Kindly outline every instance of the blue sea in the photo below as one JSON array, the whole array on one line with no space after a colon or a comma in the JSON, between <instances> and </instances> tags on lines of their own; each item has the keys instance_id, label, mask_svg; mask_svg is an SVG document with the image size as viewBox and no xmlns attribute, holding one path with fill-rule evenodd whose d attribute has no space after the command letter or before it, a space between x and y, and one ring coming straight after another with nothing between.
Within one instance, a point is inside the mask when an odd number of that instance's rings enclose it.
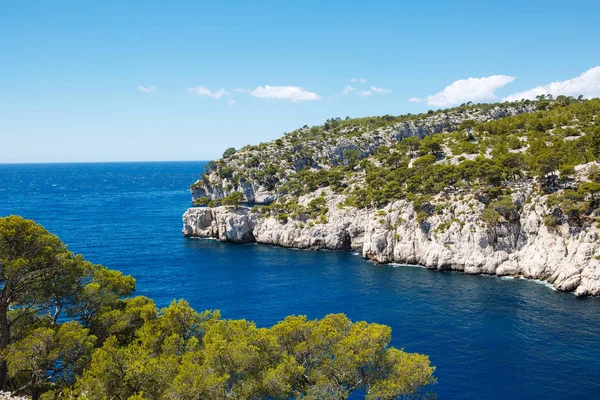
<instances>
[{"instance_id":1,"label":"blue sea","mask_svg":"<svg viewBox=\"0 0 600 400\"><path fill-rule=\"evenodd\" d=\"M264 327L273 324L290 314L304 314L314 319L330 313L344 313L353 319L386 324L392 327L393 345L411 352L427 353L436 369L438 383L431 388L442 399L600 399L600 298L577 299L572 294L557 292L539 283L427 270L422 268L375 265L350 252L303 251L260 245L225 244L214 240L185 239L181 235L181 216L190 204L189 186L203 170L204 162L163 162L159 163L104 163L0 165L0 216L16 214L35 220L60 237L75 252L83 254L90 261L121 270L137 278L137 293L151 297L161 306L166 306L174 299L186 298L197 310L220 309L225 318L247 318Z\"/></svg>"}]
</instances>

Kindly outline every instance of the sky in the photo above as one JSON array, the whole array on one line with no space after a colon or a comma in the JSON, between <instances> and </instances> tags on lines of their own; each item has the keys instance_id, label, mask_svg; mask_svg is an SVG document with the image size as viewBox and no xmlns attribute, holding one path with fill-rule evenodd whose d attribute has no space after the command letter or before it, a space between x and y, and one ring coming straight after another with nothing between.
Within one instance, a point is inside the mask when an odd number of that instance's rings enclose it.
<instances>
[{"instance_id":1,"label":"sky","mask_svg":"<svg viewBox=\"0 0 600 400\"><path fill-rule=\"evenodd\" d=\"M416 113L471 102L489 102L533 97L545 93L600 97L600 2L583 0L574 3L545 0L489 2L477 1L257 1L112 1L23 0L4 2L0 10L0 163L201 160L218 159L226 148L269 141L304 125L317 125L332 117Z\"/></svg>"}]
</instances>

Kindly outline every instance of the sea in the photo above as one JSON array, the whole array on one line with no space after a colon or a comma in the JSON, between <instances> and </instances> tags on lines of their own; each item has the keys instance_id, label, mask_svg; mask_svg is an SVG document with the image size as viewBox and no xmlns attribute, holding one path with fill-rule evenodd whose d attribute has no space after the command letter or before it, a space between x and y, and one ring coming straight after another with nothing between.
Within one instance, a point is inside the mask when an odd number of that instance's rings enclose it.
<instances>
[{"instance_id":1,"label":"sea","mask_svg":"<svg viewBox=\"0 0 600 400\"><path fill-rule=\"evenodd\" d=\"M600 298L577 298L571 293L558 292L538 282L430 270L418 267L374 264L351 252L295 250L256 244L227 244L214 240L185 238L181 235L182 215L191 204L189 188L203 170L205 162L0 164L0 216L16 214L36 221L61 238L74 252L83 254L86 259L134 276L137 281L137 294L148 296L162 307L177 299L186 299L196 310L219 309L224 318L253 320L259 326L269 326L292 314L320 318L331 313L344 313L354 321L364 320L392 326L392 345L405 351L429 354L438 382L429 389L440 399L600 399ZM351 398L363 398L359 392Z\"/></svg>"}]
</instances>

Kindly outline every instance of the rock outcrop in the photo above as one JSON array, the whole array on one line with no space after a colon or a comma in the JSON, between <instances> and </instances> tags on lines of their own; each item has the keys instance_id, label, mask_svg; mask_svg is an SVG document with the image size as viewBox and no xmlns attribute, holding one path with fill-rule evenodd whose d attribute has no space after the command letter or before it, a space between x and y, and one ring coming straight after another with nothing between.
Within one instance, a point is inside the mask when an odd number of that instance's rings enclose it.
<instances>
[{"instance_id":1,"label":"rock outcrop","mask_svg":"<svg viewBox=\"0 0 600 400\"><path fill-rule=\"evenodd\" d=\"M193 199L197 205L209 205L213 208L191 208L184 215L184 235L236 242L252 242L307 249L355 250L367 259L380 263L416 264L439 270L451 269L471 274L486 274L542 280L558 290L574 291L576 295L600 295L600 99L583 100L560 96L555 99L496 104L466 104L459 107L416 115L329 119L321 126L304 126L268 143L227 150L222 159L208 163L200 179L191 186ZM235 204L241 201L257 204L251 209L247 207L217 207L222 204Z\"/></svg>"},{"instance_id":2,"label":"rock outcrop","mask_svg":"<svg viewBox=\"0 0 600 400\"><path fill-rule=\"evenodd\" d=\"M474 123L490 121L521 114L534 112L536 108L534 104L513 104L508 106L502 105L481 109L457 110L431 115L421 119L404 121L390 126L368 130L359 134L353 134L352 130L345 130L324 140L320 138L293 143L284 137L278 145L265 144L263 148L254 146L240 150L235 156L223 160L230 169L231 173L223 175L214 170L209 170L202 180L197 181L192 187L192 200L202 197L213 199L223 198L234 192L241 192L249 203L268 204L279 198L280 194L275 190L277 185L286 181L287 176L296 172L307 166L314 168L324 168L341 165L345 162L344 155L347 150L355 150L361 153L361 158L367 157L383 146L394 146L399 140L409 137L421 138L441 132L451 132L457 129L467 120ZM273 165L283 172L277 177L271 176L272 182L268 182L268 178L264 173L268 165Z\"/></svg>"},{"instance_id":3,"label":"rock outcrop","mask_svg":"<svg viewBox=\"0 0 600 400\"><path fill-rule=\"evenodd\" d=\"M215 238L230 242L253 242L306 249L356 250L364 257L379 263L415 264L438 270L456 270L471 274L485 274L520 277L545 281L558 290L574 291L577 296L600 295L600 231L595 224L578 230L565 223L550 230L542 220L549 212L546 206L546 196L532 193L529 188L514 192L512 196L519 209L515 216L492 224L484 223L481 218L485 205L472 193L450 195L443 198L453 206L441 208L438 212L433 205L426 218L420 220L412 204L406 201L396 201L379 210L358 210L352 207L337 207L344 197L325 190L328 210L325 223L309 223L293 220L283 222L246 207L198 207L188 209L183 218L183 235L190 237ZM320 193L313 193L300 198L300 203L306 203Z\"/></svg>"}]
</instances>

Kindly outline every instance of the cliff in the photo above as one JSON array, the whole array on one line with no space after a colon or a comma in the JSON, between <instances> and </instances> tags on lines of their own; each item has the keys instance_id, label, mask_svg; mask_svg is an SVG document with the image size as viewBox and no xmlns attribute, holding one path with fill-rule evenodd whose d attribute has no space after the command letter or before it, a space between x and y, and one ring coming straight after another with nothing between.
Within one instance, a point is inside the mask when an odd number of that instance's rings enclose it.
<instances>
[{"instance_id":1,"label":"cliff","mask_svg":"<svg viewBox=\"0 0 600 400\"><path fill-rule=\"evenodd\" d=\"M545 281L558 290L575 291L575 295L600 295L600 230L595 226L573 232L567 224L550 229L544 225L544 217L549 212L544 205L547 196L534 195L525 190L516 192L513 197L521 207L515 220L502 222L490 228L480 219L485 205L472 196L455 195L448 200L456 206L452 209L445 209L428 217L425 221L418 221L414 206L406 201L396 201L379 210L362 210L338 208L343 196L327 193L326 197L329 208L326 223L311 226L291 221L279 221L274 217L264 217L247 207L220 206L215 208L201 207L190 208L183 216L183 234L187 236L213 238L228 242L252 242L307 249L356 250L364 257L379 263L416 264L439 270L456 270L471 274L485 274L520 277ZM307 203L314 195L300 198L300 203Z\"/></svg>"},{"instance_id":2,"label":"cliff","mask_svg":"<svg viewBox=\"0 0 600 400\"><path fill-rule=\"evenodd\" d=\"M218 161L216 165L209 167L206 174L192 186L191 191L193 200L206 196L212 199L222 198L236 191L242 192L249 203L268 204L281 197L276 188L291 175L306 167L318 169L347 164L346 151L357 151L361 159L366 158L382 147L393 145L404 138L413 137L421 139L440 132L451 132L459 128L465 121L484 122L536 111L535 104L527 104L495 105L491 107L479 108L453 109L431 115L369 118L357 120L343 121L331 120L330 125L324 125L322 129L302 128L270 143L245 147L233 155Z\"/></svg>"},{"instance_id":3,"label":"cliff","mask_svg":"<svg viewBox=\"0 0 600 400\"><path fill-rule=\"evenodd\" d=\"M304 127L268 144L247 147L211 164L201 179L192 186L193 199L207 207L191 207L183 216L183 235L190 237L216 238L228 242L253 242L305 249L353 250L376 263L418 264L433 269L462 271L466 273L521 277L549 282L556 290L574 291L577 296L600 295L600 163L600 100L580 101L561 98L549 101L470 106L420 116L384 117L354 120L329 120L321 127ZM260 203L264 206L223 205L238 202L238 197L249 203Z\"/></svg>"}]
</instances>

